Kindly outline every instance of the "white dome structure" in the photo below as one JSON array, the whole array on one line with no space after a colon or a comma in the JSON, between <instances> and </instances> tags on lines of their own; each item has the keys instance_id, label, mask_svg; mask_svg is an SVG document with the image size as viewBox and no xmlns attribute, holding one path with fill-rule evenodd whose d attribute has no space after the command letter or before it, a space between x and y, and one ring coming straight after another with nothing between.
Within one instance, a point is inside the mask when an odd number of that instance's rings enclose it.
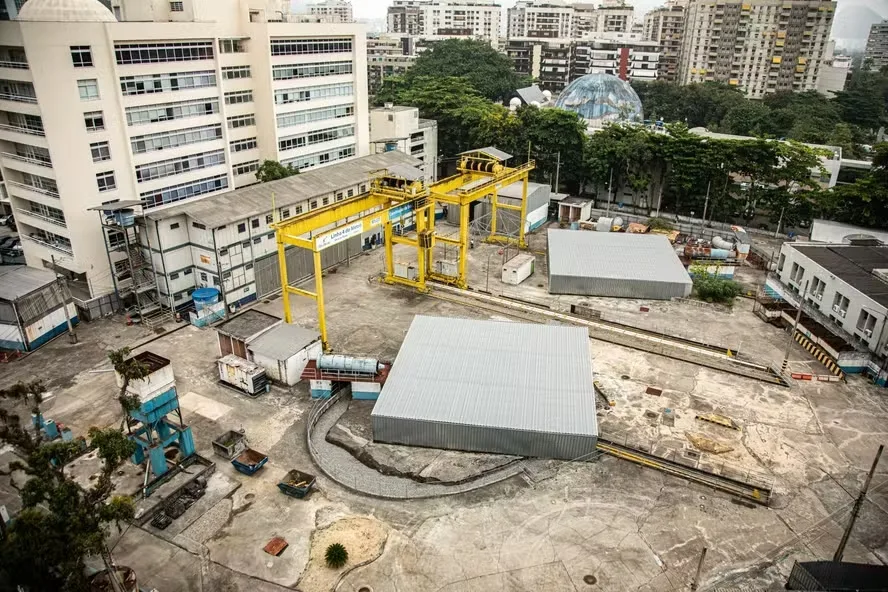
<instances>
[{"instance_id":1,"label":"white dome structure","mask_svg":"<svg viewBox=\"0 0 888 592\"><path fill-rule=\"evenodd\" d=\"M20 21L41 22L116 22L114 15L98 0L27 0L20 10L16 19Z\"/></svg>"}]
</instances>

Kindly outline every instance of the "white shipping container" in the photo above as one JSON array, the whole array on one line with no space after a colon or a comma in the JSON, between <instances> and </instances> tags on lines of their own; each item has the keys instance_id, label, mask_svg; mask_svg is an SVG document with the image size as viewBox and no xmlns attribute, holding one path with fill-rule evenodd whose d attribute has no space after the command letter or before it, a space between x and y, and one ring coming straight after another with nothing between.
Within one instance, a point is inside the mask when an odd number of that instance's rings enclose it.
<instances>
[{"instance_id":1,"label":"white shipping container","mask_svg":"<svg viewBox=\"0 0 888 592\"><path fill-rule=\"evenodd\" d=\"M526 279L531 276L534 270L535 258L532 254L523 253L514 257L505 263L502 268L502 281L507 284L514 285L518 285Z\"/></svg>"},{"instance_id":2,"label":"white shipping container","mask_svg":"<svg viewBox=\"0 0 888 592\"><path fill-rule=\"evenodd\" d=\"M219 359L217 363L220 380L237 388L249 394L256 394L259 386L264 388L267 383L266 370L260 366L237 356L233 354L229 354Z\"/></svg>"},{"instance_id":3,"label":"white shipping container","mask_svg":"<svg viewBox=\"0 0 888 592\"><path fill-rule=\"evenodd\" d=\"M418 277L418 272L415 264L399 262L395 262L394 267L394 275L398 277L404 278L409 280L416 281Z\"/></svg>"}]
</instances>

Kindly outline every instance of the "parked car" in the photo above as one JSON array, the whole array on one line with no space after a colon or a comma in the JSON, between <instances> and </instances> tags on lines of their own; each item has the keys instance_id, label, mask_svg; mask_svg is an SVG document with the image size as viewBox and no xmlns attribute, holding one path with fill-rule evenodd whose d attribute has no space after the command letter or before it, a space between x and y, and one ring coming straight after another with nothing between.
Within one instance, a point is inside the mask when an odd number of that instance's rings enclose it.
<instances>
[{"instance_id":1,"label":"parked car","mask_svg":"<svg viewBox=\"0 0 888 592\"><path fill-rule=\"evenodd\" d=\"M14 225L14 218L12 214L6 214L4 215L0 215L0 225L9 226Z\"/></svg>"}]
</instances>

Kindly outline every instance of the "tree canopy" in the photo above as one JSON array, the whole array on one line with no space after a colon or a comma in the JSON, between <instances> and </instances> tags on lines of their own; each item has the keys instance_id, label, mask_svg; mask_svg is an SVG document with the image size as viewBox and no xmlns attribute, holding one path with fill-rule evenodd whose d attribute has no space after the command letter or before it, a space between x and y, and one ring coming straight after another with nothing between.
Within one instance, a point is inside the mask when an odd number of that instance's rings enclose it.
<instances>
[{"instance_id":1,"label":"tree canopy","mask_svg":"<svg viewBox=\"0 0 888 592\"><path fill-rule=\"evenodd\" d=\"M256 171L256 179L260 182L265 182L285 178L299 173L299 171L291 165L284 165L276 161L267 159L263 161Z\"/></svg>"}]
</instances>

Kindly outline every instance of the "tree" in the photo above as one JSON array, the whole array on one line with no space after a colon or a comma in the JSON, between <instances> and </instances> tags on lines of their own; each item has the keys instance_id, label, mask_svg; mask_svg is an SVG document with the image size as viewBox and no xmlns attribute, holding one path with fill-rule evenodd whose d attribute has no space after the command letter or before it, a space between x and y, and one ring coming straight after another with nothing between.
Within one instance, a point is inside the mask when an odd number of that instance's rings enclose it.
<instances>
[{"instance_id":1,"label":"tree","mask_svg":"<svg viewBox=\"0 0 888 592\"><path fill-rule=\"evenodd\" d=\"M6 538L0 541L0 589L9 589L79 591L88 589L83 563L88 556L109 555L105 543L105 529L110 524L132 519L135 508L129 498L112 495L111 475L135 450L135 445L118 430L93 428L89 431L90 445L96 447L103 464L98 478L88 490L70 479L64 472L65 465L83 452L82 442L46 442L33 438L21 427L7 421L0 432L0 440L15 446L24 461L10 463L10 471L23 471L28 479L20 489L23 509L9 525ZM22 393L42 392L41 387L21 384L0 393L3 399L19 399Z\"/></svg>"},{"instance_id":2,"label":"tree","mask_svg":"<svg viewBox=\"0 0 888 592\"><path fill-rule=\"evenodd\" d=\"M131 351L127 346L118 350L113 350L108 353L108 357L115 371L122 379L118 397L118 401L121 406L123 413L121 428L128 425L128 418L131 412L137 410L141 404L138 396L127 392L128 386L132 381L146 378L150 373L150 369L134 357L130 357Z\"/></svg>"},{"instance_id":3,"label":"tree","mask_svg":"<svg viewBox=\"0 0 888 592\"><path fill-rule=\"evenodd\" d=\"M264 182L281 179L298 174L299 172L292 164L284 165L277 161L265 159L256 171L256 177L257 181L264 183Z\"/></svg>"},{"instance_id":4,"label":"tree","mask_svg":"<svg viewBox=\"0 0 888 592\"><path fill-rule=\"evenodd\" d=\"M703 270L692 270L692 274L695 276L693 281L694 291L698 298L707 302L714 302L718 303L731 304L741 291L740 285L734 281L725 279L710 275Z\"/></svg>"},{"instance_id":5,"label":"tree","mask_svg":"<svg viewBox=\"0 0 888 592\"><path fill-rule=\"evenodd\" d=\"M722 120L719 127L722 131L732 134L748 136L757 136L766 133L768 126L768 121L771 111L767 106L760 102L753 102L749 101L738 105L728 112Z\"/></svg>"},{"instance_id":6,"label":"tree","mask_svg":"<svg viewBox=\"0 0 888 592\"><path fill-rule=\"evenodd\" d=\"M421 54L405 76L409 82L422 78L446 78L455 77L462 78L482 96L491 101L506 101L513 96L516 89L530 85L529 79L516 73L511 59L497 51L488 43L479 40L459 39L449 39L432 44L430 49Z\"/></svg>"},{"instance_id":7,"label":"tree","mask_svg":"<svg viewBox=\"0 0 888 592\"><path fill-rule=\"evenodd\" d=\"M875 146L872 169L868 174L858 179L854 183L836 186L819 201L824 216L837 221L873 228L888 229L888 143L882 143Z\"/></svg>"},{"instance_id":8,"label":"tree","mask_svg":"<svg viewBox=\"0 0 888 592\"><path fill-rule=\"evenodd\" d=\"M326 548L325 555L325 561L328 567L334 569L338 569L345 565L348 559L348 553L345 547L339 543L332 543Z\"/></svg>"}]
</instances>

